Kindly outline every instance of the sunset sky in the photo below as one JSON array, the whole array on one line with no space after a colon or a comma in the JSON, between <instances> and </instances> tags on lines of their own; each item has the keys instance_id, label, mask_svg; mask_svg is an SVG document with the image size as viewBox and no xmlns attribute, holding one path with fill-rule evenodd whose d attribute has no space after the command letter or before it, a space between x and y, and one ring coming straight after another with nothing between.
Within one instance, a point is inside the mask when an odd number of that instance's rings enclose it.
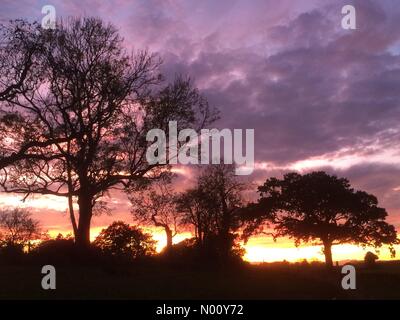
<instances>
[{"instance_id":1,"label":"sunset sky","mask_svg":"<svg viewBox=\"0 0 400 320\"><path fill-rule=\"evenodd\" d=\"M162 69L168 80L178 73L191 76L212 105L221 109L221 119L214 125L219 128L255 129L255 170L249 179L259 185L272 176L281 177L283 173L294 170L302 172L320 169L348 178L354 187L376 195L389 214L388 220L400 231L400 36L399 28L400 8L398 0L360 1L340 0L250 0L168 0L66 1L0 0L0 23L17 18L42 21L41 7L50 3L55 7L58 19L70 16L98 16L118 27L125 40L127 49L148 49L159 54L164 62ZM19 197L8 194L0 194L0 205L7 206L19 205L31 208L35 216L51 234L66 233L71 229L66 211L67 201L63 198L35 196L22 204ZM282 239L276 243L269 237L258 237L249 241L245 258L252 261L296 261L305 258L323 260L320 247L307 247L295 248L292 240ZM94 217L92 237L115 219L132 223L128 201L123 194L112 192L109 199L112 216ZM334 260L362 259L365 251L354 246L342 246L333 249ZM348 4L355 5L357 16L357 30L341 29L342 7ZM179 169L178 188L189 186L194 181L191 167ZM159 249L165 241L160 230L153 230L155 238L160 240ZM389 258L389 250L381 249L381 259ZM191 235L187 232L177 236L176 241Z\"/></svg>"}]
</instances>

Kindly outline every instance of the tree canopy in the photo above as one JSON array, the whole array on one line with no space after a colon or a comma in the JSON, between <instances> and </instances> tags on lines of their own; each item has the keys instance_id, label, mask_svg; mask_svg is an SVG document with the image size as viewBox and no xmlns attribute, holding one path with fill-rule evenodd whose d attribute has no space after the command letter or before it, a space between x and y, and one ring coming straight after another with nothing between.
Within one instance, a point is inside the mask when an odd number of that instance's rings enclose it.
<instances>
[{"instance_id":1,"label":"tree canopy","mask_svg":"<svg viewBox=\"0 0 400 320\"><path fill-rule=\"evenodd\" d=\"M126 256L132 258L137 258L156 253L155 248L156 241L152 239L152 235L145 233L139 228L132 226L121 221L117 221L101 231L94 241L94 245L106 253L117 256Z\"/></svg>"},{"instance_id":2,"label":"tree canopy","mask_svg":"<svg viewBox=\"0 0 400 320\"><path fill-rule=\"evenodd\" d=\"M386 222L387 213L385 209L378 206L378 201L376 197L363 191L354 190L347 179L341 178L322 172L313 172L302 175L298 173L289 173L284 175L283 179L271 178L258 188L260 196L258 202L250 205L243 211L247 226L245 233L247 237L251 234L259 232L265 223L270 223L273 228L272 236L277 237L287 236L294 239L296 246L303 242L323 245L327 265L331 266L333 262L331 249L332 245L350 243L365 246L380 247L384 244L388 244L393 255L396 254L392 245L398 243L396 230L394 226Z\"/></svg>"}]
</instances>

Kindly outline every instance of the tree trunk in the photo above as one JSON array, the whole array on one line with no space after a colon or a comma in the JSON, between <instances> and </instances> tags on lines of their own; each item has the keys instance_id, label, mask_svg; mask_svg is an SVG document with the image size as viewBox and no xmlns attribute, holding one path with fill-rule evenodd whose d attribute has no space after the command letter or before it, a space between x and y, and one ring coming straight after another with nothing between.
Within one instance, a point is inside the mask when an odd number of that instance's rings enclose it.
<instances>
[{"instance_id":1,"label":"tree trunk","mask_svg":"<svg viewBox=\"0 0 400 320\"><path fill-rule=\"evenodd\" d=\"M332 268L333 267L332 250L332 243L328 241L324 241L323 243L324 247L324 252L326 265L328 268Z\"/></svg>"},{"instance_id":2,"label":"tree trunk","mask_svg":"<svg viewBox=\"0 0 400 320\"><path fill-rule=\"evenodd\" d=\"M167 243L166 248L168 252L172 247L173 243L173 239L172 230L167 226L164 227L166 234L167 239Z\"/></svg>"},{"instance_id":3,"label":"tree trunk","mask_svg":"<svg viewBox=\"0 0 400 320\"><path fill-rule=\"evenodd\" d=\"M75 242L76 240L76 245L80 248L88 248L90 245L90 226L92 215L92 199L86 195L82 195L84 196L79 196L78 200L79 210L79 219L76 237Z\"/></svg>"},{"instance_id":4,"label":"tree trunk","mask_svg":"<svg viewBox=\"0 0 400 320\"><path fill-rule=\"evenodd\" d=\"M199 246L202 246L203 245L204 237L204 233L199 226L198 231L198 242Z\"/></svg>"},{"instance_id":5,"label":"tree trunk","mask_svg":"<svg viewBox=\"0 0 400 320\"><path fill-rule=\"evenodd\" d=\"M67 160L67 165L68 185L68 203L70 218L73 227L73 231L75 239L76 239L77 235L77 227L76 220L74 212L73 203L73 198L72 194L73 190L72 181L72 176L70 164L69 160ZM70 152L70 142L68 142L67 145L68 155Z\"/></svg>"},{"instance_id":6,"label":"tree trunk","mask_svg":"<svg viewBox=\"0 0 400 320\"><path fill-rule=\"evenodd\" d=\"M172 243L173 235L172 231L168 224L160 222L157 219L157 212L155 212L151 217L151 219L156 227L163 227L166 234L167 242L166 247L166 251L169 252L172 247Z\"/></svg>"},{"instance_id":7,"label":"tree trunk","mask_svg":"<svg viewBox=\"0 0 400 320\"><path fill-rule=\"evenodd\" d=\"M78 234L77 228L78 230L77 226L74 211L73 204L73 200L71 195L69 195L68 198L68 202L69 212L71 223L73 227L73 232L75 239L77 236L77 232Z\"/></svg>"}]
</instances>

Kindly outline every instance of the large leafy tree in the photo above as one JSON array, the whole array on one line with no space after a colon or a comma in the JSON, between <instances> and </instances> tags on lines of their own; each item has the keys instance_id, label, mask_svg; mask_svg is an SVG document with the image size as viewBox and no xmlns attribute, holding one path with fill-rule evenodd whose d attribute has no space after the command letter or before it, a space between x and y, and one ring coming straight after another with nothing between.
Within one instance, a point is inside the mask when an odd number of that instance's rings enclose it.
<instances>
[{"instance_id":1,"label":"large leafy tree","mask_svg":"<svg viewBox=\"0 0 400 320\"><path fill-rule=\"evenodd\" d=\"M273 237L287 236L295 240L295 244L308 243L322 245L327 266L332 266L332 246L338 244L353 243L358 245L380 247L384 244L388 244L393 254L395 253L392 245L398 242L395 227L386 222L387 213L385 209L378 206L378 201L376 197L363 191L354 190L347 179L329 175L324 172L314 172L306 174L290 173L284 175L283 179L271 178L258 188L260 197L257 203L249 205L244 211L244 215L247 225L245 236L260 232L265 222L271 223L274 228Z\"/></svg>"},{"instance_id":2,"label":"large leafy tree","mask_svg":"<svg viewBox=\"0 0 400 320\"><path fill-rule=\"evenodd\" d=\"M92 217L96 210L104 208L102 200L109 190L127 188L143 180L160 177L167 169L165 165L147 163L146 152L151 142L146 141L146 133L153 128L164 130L168 140L168 123L173 120L178 122L178 129L189 128L199 130L215 118L215 112L208 106L207 102L192 85L190 80L178 76L172 84L164 84L159 71L160 59L144 50L131 53L125 51L121 37L113 26L104 24L100 19L86 18L82 19L69 19L65 24L58 24L56 30L47 30L27 28L21 36L29 39L34 32L40 40L40 53L32 67L35 71L30 81L20 81L18 90L11 95L3 95L1 107L1 126L5 137L0 144L1 153L11 157L3 168L1 186L5 192L22 193L26 197L32 194L54 195L68 198L71 220L77 245L85 247L90 243L90 226ZM79 209L77 219L74 210L75 201ZM24 50L23 46L16 44L15 51Z\"/></svg>"}]
</instances>

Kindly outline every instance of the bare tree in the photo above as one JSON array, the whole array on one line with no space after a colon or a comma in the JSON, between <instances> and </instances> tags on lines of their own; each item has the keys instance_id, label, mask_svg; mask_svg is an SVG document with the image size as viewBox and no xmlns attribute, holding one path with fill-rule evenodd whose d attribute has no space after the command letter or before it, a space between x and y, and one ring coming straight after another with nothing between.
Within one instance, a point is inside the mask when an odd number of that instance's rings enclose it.
<instances>
[{"instance_id":1,"label":"bare tree","mask_svg":"<svg viewBox=\"0 0 400 320\"><path fill-rule=\"evenodd\" d=\"M194 227L194 235L198 243L201 247L204 243L204 240L206 236L211 229L212 219L210 219L206 204L207 200L207 196L201 188L195 187L186 190L177 196L176 201L176 206L177 210L181 215L182 224Z\"/></svg>"},{"instance_id":2,"label":"bare tree","mask_svg":"<svg viewBox=\"0 0 400 320\"><path fill-rule=\"evenodd\" d=\"M22 90L27 91L37 75L38 68L32 66L37 63L42 43L40 35L40 29L37 23L31 24L21 20L16 20L7 25L0 25L0 68L2 71L0 74L0 101L13 97L22 92Z\"/></svg>"},{"instance_id":3,"label":"bare tree","mask_svg":"<svg viewBox=\"0 0 400 320\"><path fill-rule=\"evenodd\" d=\"M153 183L140 191L133 192L128 196L132 205L132 215L137 223L145 225L152 225L156 227L160 227L164 229L166 236L166 247L169 251L172 247L172 242L178 231L178 226L180 223L180 217L177 213L176 209L175 194L169 181L162 179Z\"/></svg>"},{"instance_id":4,"label":"bare tree","mask_svg":"<svg viewBox=\"0 0 400 320\"><path fill-rule=\"evenodd\" d=\"M104 24L100 19L87 18L83 19L71 19L65 24L61 24L54 30L42 32L43 45L39 67L42 72L30 85L29 91L24 84L16 96L6 97L1 109L8 116L7 129L11 138L2 142L1 148L6 149L8 144L23 146L33 144L29 156L25 155L3 168L1 185L4 191L22 194L26 197L34 193L65 197L69 204L71 220L77 244L85 248L90 243L90 224L94 211L109 190L127 188L143 180L161 176L168 169L166 165L148 163L145 158L147 147L151 144L145 139L149 128L159 128L168 133L168 123L173 120L178 121L178 128L195 128L199 130L215 118L215 113L208 105L206 100L193 88L190 80L178 77L174 83L164 85L158 70L161 60L145 51L129 54L124 51L122 40L113 26ZM76 200L79 208L78 219L73 210L73 204Z\"/></svg>"},{"instance_id":5,"label":"bare tree","mask_svg":"<svg viewBox=\"0 0 400 320\"><path fill-rule=\"evenodd\" d=\"M205 245L212 239L216 241L216 245L221 254L225 257L230 254L236 237L235 233L240 226L241 222L239 212L244 203L242 192L247 188L247 184L239 180L235 175L235 170L234 165L221 164L217 165L209 165L202 173L199 177L195 188L189 189L178 197L178 210L184 214L183 222L190 223L195 226L195 233L201 245Z\"/></svg>"},{"instance_id":6,"label":"bare tree","mask_svg":"<svg viewBox=\"0 0 400 320\"><path fill-rule=\"evenodd\" d=\"M22 159L35 158L39 156L34 151L35 148L45 146L51 144L48 138L43 136L37 122L21 118L12 108L6 108L6 102L19 96L26 94L34 89L35 85L39 82L43 71L41 61L42 58L44 35L38 24L35 23L31 24L21 20L16 20L7 25L0 25L0 102L1 106L0 113L0 168L4 168L14 162ZM35 135L31 133L36 130Z\"/></svg>"},{"instance_id":7,"label":"bare tree","mask_svg":"<svg viewBox=\"0 0 400 320\"><path fill-rule=\"evenodd\" d=\"M41 236L41 229L38 221L32 218L30 212L24 209L15 208L13 209L8 209L0 211L0 229L2 230L1 241L4 245L11 246L15 246L28 247L28 251L30 248L32 240L39 240Z\"/></svg>"}]
</instances>

